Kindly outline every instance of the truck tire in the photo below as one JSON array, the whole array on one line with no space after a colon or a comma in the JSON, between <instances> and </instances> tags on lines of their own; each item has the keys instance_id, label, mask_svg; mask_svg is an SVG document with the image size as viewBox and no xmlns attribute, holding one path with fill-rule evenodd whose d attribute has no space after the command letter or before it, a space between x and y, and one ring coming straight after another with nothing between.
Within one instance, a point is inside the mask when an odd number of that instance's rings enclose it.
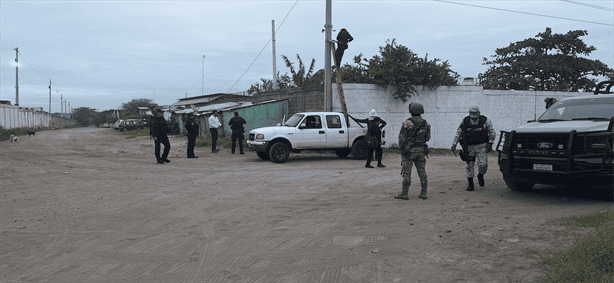
<instances>
[{"instance_id":1,"label":"truck tire","mask_svg":"<svg viewBox=\"0 0 614 283\"><path fill-rule=\"evenodd\" d=\"M355 142L354 143L351 150L353 158L357 160L362 160L366 159L369 152L368 148L364 142L364 140L360 140Z\"/></svg>"},{"instance_id":2,"label":"truck tire","mask_svg":"<svg viewBox=\"0 0 614 283\"><path fill-rule=\"evenodd\" d=\"M535 183L529 182L527 182L517 181L514 177L503 174L503 178L505 182L510 189L514 191L529 191L534 187Z\"/></svg>"},{"instance_id":3,"label":"truck tire","mask_svg":"<svg viewBox=\"0 0 614 283\"><path fill-rule=\"evenodd\" d=\"M350 149L338 149L334 151L336 152L335 153L338 157L343 158L347 157L353 151Z\"/></svg>"},{"instance_id":4,"label":"truck tire","mask_svg":"<svg viewBox=\"0 0 614 283\"><path fill-rule=\"evenodd\" d=\"M272 162L277 163L283 163L287 161L289 157L290 150L288 146L283 142L277 142L272 145L271 146L269 150L269 157Z\"/></svg>"},{"instance_id":5,"label":"truck tire","mask_svg":"<svg viewBox=\"0 0 614 283\"><path fill-rule=\"evenodd\" d=\"M262 159L265 160L269 160L269 154L266 152L256 152L257 156Z\"/></svg>"}]
</instances>

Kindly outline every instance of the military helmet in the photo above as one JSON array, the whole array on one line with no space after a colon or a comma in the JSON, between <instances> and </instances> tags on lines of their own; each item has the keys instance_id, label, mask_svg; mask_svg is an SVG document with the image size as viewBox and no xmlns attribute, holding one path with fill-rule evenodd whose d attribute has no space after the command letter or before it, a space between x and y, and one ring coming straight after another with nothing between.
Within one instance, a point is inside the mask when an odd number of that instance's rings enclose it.
<instances>
[{"instance_id":1,"label":"military helmet","mask_svg":"<svg viewBox=\"0 0 614 283\"><path fill-rule=\"evenodd\" d=\"M422 104L421 103L413 102L409 104L409 112L412 114L417 115L424 114L424 108Z\"/></svg>"}]
</instances>

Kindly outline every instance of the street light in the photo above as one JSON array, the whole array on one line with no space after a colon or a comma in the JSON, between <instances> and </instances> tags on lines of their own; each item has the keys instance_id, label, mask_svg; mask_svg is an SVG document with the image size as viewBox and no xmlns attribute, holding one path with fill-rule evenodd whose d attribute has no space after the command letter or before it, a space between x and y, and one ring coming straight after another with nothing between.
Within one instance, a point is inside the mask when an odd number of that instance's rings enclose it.
<instances>
[{"instance_id":1,"label":"street light","mask_svg":"<svg viewBox=\"0 0 614 283\"><path fill-rule=\"evenodd\" d=\"M204 63L205 55L203 55L203 64L202 79L202 86L201 95L204 95Z\"/></svg>"}]
</instances>

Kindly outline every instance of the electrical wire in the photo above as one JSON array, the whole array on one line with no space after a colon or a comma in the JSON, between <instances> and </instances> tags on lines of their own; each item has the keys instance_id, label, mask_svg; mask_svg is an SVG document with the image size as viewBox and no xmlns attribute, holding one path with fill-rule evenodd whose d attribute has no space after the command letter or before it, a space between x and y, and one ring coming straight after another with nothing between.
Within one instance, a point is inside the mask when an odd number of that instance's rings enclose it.
<instances>
[{"instance_id":1,"label":"electrical wire","mask_svg":"<svg viewBox=\"0 0 614 283\"><path fill-rule=\"evenodd\" d=\"M600 6L587 4L585 3L576 2L567 0L561 0L561 1L570 3L574 4L581 5L593 8L598 9L609 11L613 11L613 9L611 8Z\"/></svg>"},{"instance_id":2,"label":"electrical wire","mask_svg":"<svg viewBox=\"0 0 614 283\"><path fill-rule=\"evenodd\" d=\"M251 67L259 57L268 45L272 40L272 36L267 42L260 52L248 67L240 77L229 89L226 93L229 93L232 88L238 83ZM298 2L298 0L296 0L294 4L288 12L283 20L279 26L275 31L274 34L278 33L277 32L281 27L290 13L296 5Z\"/></svg>"},{"instance_id":3,"label":"electrical wire","mask_svg":"<svg viewBox=\"0 0 614 283\"><path fill-rule=\"evenodd\" d=\"M42 76L39 72L34 69L28 61L19 50L18 52L20 56L21 54L22 59L26 61L26 62L30 67L33 70L40 76Z\"/></svg>"},{"instance_id":4,"label":"electrical wire","mask_svg":"<svg viewBox=\"0 0 614 283\"><path fill-rule=\"evenodd\" d=\"M566 20L582 22L610 26L614 26L614 24L603 23L574 19L567 18L555 16L546 15L527 12L517 11L505 9L491 7L475 5L462 3L453 2L441 0L434 0L432 1L460 5L489 9L509 12L538 16L553 18Z\"/></svg>"}]
</instances>

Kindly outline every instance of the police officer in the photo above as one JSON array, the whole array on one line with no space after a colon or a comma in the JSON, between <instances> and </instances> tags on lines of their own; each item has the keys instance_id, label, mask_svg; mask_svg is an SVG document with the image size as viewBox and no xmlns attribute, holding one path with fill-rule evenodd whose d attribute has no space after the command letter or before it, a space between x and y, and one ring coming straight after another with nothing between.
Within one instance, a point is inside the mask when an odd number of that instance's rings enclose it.
<instances>
[{"instance_id":1,"label":"police officer","mask_svg":"<svg viewBox=\"0 0 614 283\"><path fill-rule=\"evenodd\" d=\"M419 198L423 199L427 199L427 176L425 168L428 149L425 143L431 139L431 127L429 123L420 116L425 112L422 104L414 102L409 105L409 111L412 117L403 122L398 138L400 148L402 155L402 169L401 174L403 177L402 192L394 198L408 200L408 191L411 184L411 171L414 163L421 183L421 190Z\"/></svg>"},{"instance_id":2,"label":"police officer","mask_svg":"<svg viewBox=\"0 0 614 283\"><path fill-rule=\"evenodd\" d=\"M234 112L234 117L229 120L229 125L232 131L231 138L231 153L233 154L235 153L236 143L238 139L239 144L240 154L244 154L243 148L244 130L244 124L246 124L245 119L240 116L238 112Z\"/></svg>"},{"instance_id":3,"label":"police officer","mask_svg":"<svg viewBox=\"0 0 614 283\"><path fill-rule=\"evenodd\" d=\"M492 150L492 146L496 137L496 132L490 120L486 116L480 115L480 111L478 106L472 106L469 110L469 116L465 117L457 130L451 149L456 156L455 150L458 143L460 142L466 156L466 161L467 165L465 170L465 174L468 181L467 191L474 191L474 185L473 179L475 174L474 170L474 166L477 160L478 172L478 181L480 186L483 187L485 183L484 178L484 174L486 174L488 166L488 153Z\"/></svg>"},{"instance_id":4,"label":"police officer","mask_svg":"<svg viewBox=\"0 0 614 283\"><path fill-rule=\"evenodd\" d=\"M167 135L170 129L163 115L163 111L160 109L154 110L152 121L150 125L150 136L153 137L155 144L155 154L158 164L164 164L165 162L169 163L171 161L167 158L170 151L170 142ZM164 151L161 157L160 155L160 144L164 145Z\"/></svg>"},{"instance_id":5,"label":"police officer","mask_svg":"<svg viewBox=\"0 0 614 283\"><path fill-rule=\"evenodd\" d=\"M371 163L373 156L374 151L375 153L375 157L377 160L377 166L382 168L387 166L382 164L383 150L381 146L381 142L382 130L387 124L384 120L377 116L377 113L375 109L372 109L369 113L369 118L365 119L356 119L352 117L356 122L363 123L367 123L367 131L366 135L369 136L375 137L376 141L375 147L369 147L369 151L367 157L366 168L374 168Z\"/></svg>"},{"instance_id":6,"label":"police officer","mask_svg":"<svg viewBox=\"0 0 614 283\"><path fill-rule=\"evenodd\" d=\"M193 113L189 113L188 112L186 121L184 122L184 126L187 132L188 143L187 144L187 158L198 158L198 156L195 156L194 151L195 143L196 139L199 134L199 125L195 120L193 116Z\"/></svg>"}]
</instances>

